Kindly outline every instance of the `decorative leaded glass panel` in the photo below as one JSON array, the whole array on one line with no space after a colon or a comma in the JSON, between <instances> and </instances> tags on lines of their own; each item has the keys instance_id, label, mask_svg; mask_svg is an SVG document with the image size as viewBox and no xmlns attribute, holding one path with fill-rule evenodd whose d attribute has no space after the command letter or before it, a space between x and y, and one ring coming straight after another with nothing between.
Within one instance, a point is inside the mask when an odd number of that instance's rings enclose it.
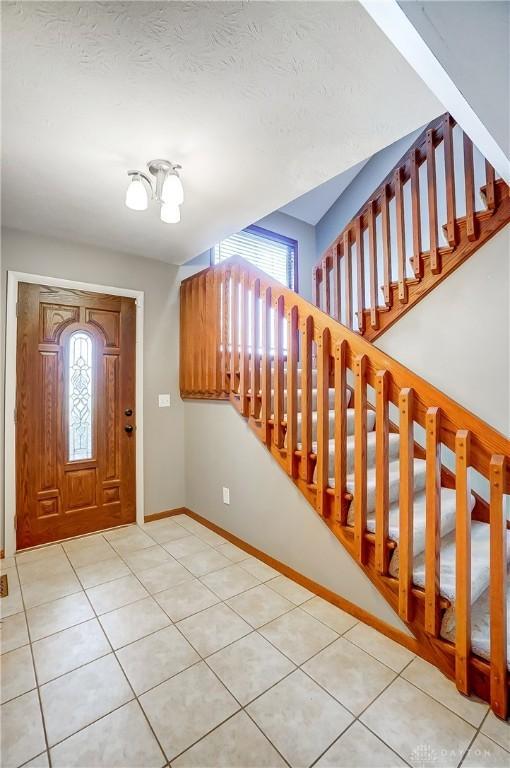
<instances>
[{"instance_id":1,"label":"decorative leaded glass panel","mask_svg":"<svg viewBox=\"0 0 510 768\"><path fill-rule=\"evenodd\" d=\"M69 440L69 461L92 459L92 341L89 335L81 331L77 331L70 336L69 343L69 397L68 406Z\"/></svg>"}]
</instances>

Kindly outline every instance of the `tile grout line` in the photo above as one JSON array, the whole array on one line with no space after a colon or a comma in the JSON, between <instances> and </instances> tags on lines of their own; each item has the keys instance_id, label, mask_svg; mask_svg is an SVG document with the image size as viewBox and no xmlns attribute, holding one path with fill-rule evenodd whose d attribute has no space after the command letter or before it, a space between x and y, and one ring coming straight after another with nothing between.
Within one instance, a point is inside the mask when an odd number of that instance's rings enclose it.
<instances>
[{"instance_id":1,"label":"tile grout line","mask_svg":"<svg viewBox=\"0 0 510 768\"><path fill-rule=\"evenodd\" d=\"M114 657L136 701L142 712L155 740L159 747L164 758L168 761L167 755L160 742L146 714L130 681L127 676L125 671L117 656L109 637L100 623L99 616L96 612L93 605L88 596L85 589L83 590L94 614L99 623L113 654ZM118 710L134 699L130 699L114 709L104 714L100 717L80 729L67 737L66 738L73 736L98 721ZM70 559L68 558L70 565L78 579L78 577ZM67 739L64 739L57 743L62 743Z\"/></svg>"},{"instance_id":2,"label":"tile grout line","mask_svg":"<svg viewBox=\"0 0 510 768\"><path fill-rule=\"evenodd\" d=\"M49 768L52 766L50 754L46 723L43 710L39 683L31 639L30 628L26 616L26 609L24 597L20 579L17 561L16 562L16 567L18 578L20 581L20 591L22 604L26 622L29 641L28 646L29 646L33 669L35 683L36 685L37 697L39 705L39 709L41 716L41 721L43 729L44 740L45 742Z\"/></svg>"},{"instance_id":3,"label":"tile grout line","mask_svg":"<svg viewBox=\"0 0 510 768\"><path fill-rule=\"evenodd\" d=\"M178 625L178 622L174 623L170 617L168 617L183 639L187 643L192 647L199 657L199 661L188 667L185 669L189 669L193 666L197 666L201 663L205 663L207 667L214 675L221 685L240 707L237 711L219 723L213 728L208 732L204 734L198 739L196 741L189 745L177 755L174 755L171 760L175 760L176 759L190 749L195 745L212 733L241 711L244 711L249 718L253 723L253 720L243 705L239 701L232 692L218 676L214 670L210 666L207 662L206 659L193 644L183 633ZM273 747L279 755L280 753L265 733L261 730L257 723L255 723L256 726L263 735ZM150 691L169 680L186 670L181 670L181 671L154 686ZM233 641L228 645L231 645L236 642L243 637L246 637L254 631L248 623L247 623L251 631ZM226 605L225 601L220 598L219 599L220 602L215 605L221 604ZM139 702L140 706L144 712L145 716L148 717L143 709L143 705ZM282 758L287 765L289 765L285 758L281 755ZM167 759L169 758L164 750L163 753ZM135 578L138 578L135 573ZM160 606L165 613L164 609ZM191 615L197 615L196 613ZM222 651L223 649L217 649ZM170 760L168 762L170 766ZM196 612L201 613L202 611Z\"/></svg>"},{"instance_id":4,"label":"tile grout line","mask_svg":"<svg viewBox=\"0 0 510 768\"><path fill-rule=\"evenodd\" d=\"M246 709L246 708L259 698L265 694L269 690L290 675L298 669L299 669L310 679L317 685L325 691L325 693L338 703L348 711L349 711L347 707L319 684L303 669L302 670L302 666L319 654L328 647L335 642L340 637L344 637L349 643L363 652L367 654L377 661L382 664L395 674L395 676L391 682L367 705L357 717L351 711L350 713L355 719L342 731L327 748L322 754L328 751L335 742L350 728L353 723L357 721L362 722L359 719L362 715L384 692L388 688L398 679L408 666L413 662L416 657L414 654L412 659L399 671L401 672L396 672L390 667L379 659L371 654L371 653L355 643L350 639L345 637L345 634L351 629L358 624L364 622L360 622L357 619L354 624L346 629L343 633L339 633L327 624L320 619L314 616L303 609L302 610L306 613L312 618L336 633L337 637L333 640L326 646L322 648L310 657L304 661L303 661L301 665L296 665L294 661L287 656L278 648L271 643L271 641L264 637L265 636L258 632L262 628L273 621L291 612L297 608L302 608L304 603L309 602L307 600L299 604L298 605L294 604L280 615L269 621L259 627L253 627L247 622L248 626L250 626L250 631L241 637L245 637L255 632L265 639L275 650L281 654L291 662L296 667L288 673L282 678L249 702L243 706L229 689L218 676L210 666L207 660L209 658L219 651L223 650L236 642L242 638L238 638L230 643L214 652L207 657L204 657L195 649L197 652L199 657L199 661L193 664L188 666L161 682L144 692L145 693L153 689L159 685L186 670L198 664L202 661L204 661L209 669L211 670L220 683L228 692L240 706L240 710L238 710L232 715L227 718L206 734L202 735L199 739L180 753L178 754L182 754L211 733L222 725L241 711L247 712L246 714L268 741L269 741L279 754L282 754L274 746L271 741L249 714ZM227 603L227 599L228 600L238 596L239 594L243 594L262 585L266 585L271 588L269 583L272 579L278 577L273 577L265 581L261 581L256 577L260 583L247 588L247 589L228 598L223 598L218 595L215 596L218 597L218 601L215 605L223 604L224 605L238 615L242 619L245 621L247 620L233 607ZM175 622L171 619L163 608L159 604L155 596L166 590L162 590L158 593L152 593L147 590L147 596L143 598L140 598L140 600L148 598L146 597L151 597L155 603L159 606L168 617L170 621L170 626L176 627L179 632L186 642L190 644L192 648L194 647L192 643L184 636L180 629L177 625L180 622ZM475 732L472 739L469 744L466 748L465 752L461 760L461 764L464 760L477 736L481 731L482 726L489 714L489 710L482 719L478 727L472 725L472 723L468 723L470 727L474 728ZM441 706L445 707L449 712L458 717L462 720L467 723L462 716L459 715L444 704L428 694L420 688L410 681L405 678L401 678L411 685L422 694L426 696L430 696L431 699ZM114 550L116 554L124 563L130 572L145 589L145 586L138 576L132 569L129 563L124 559L123 555L118 552L110 543L110 541L105 538L103 534L99 534ZM87 594L86 589L82 586L81 591L85 593L87 600L91 606L94 616L94 617L99 623L104 634L104 630L101 624L100 617L119 609L113 609L102 614L98 614L94 608ZM133 526L126 526L126 528L130 528L133 530L140 530L146 534L157 545L163 549L177 562L180 562L169 552L164 548L163 544L153 539L149 532L144 531L141 527L135 525ZM122 666L122 665L117 657L117 653L111 644L111 642L107 636L106 637L108 642L116 659L120 666L134 695L134 697L138 702L140 706L141 706L137 695L132 687ZM231 561L228 565L211 572L213 573L218 572L232 566L237 566L241 567L241 561ZM141 638L131 641L125 645L118 649L118 651L144 638L161 631L160 629L145 635ZM209 589L208 585L203 583L200 578L209 574L202 574L202 577L198 576L197 576L191 572L189 572L193 578L198 581L202 584ZM74 566L70 560L69 556L66 550L64 550L67 559L70 563L72 569L79 581L79 577ZM39 691L39 685L37 675L36 678L36 685L38 690L39 702L43 719L43 726L44 724L44 716L42 712L42 709ZM207 542L203 542L208 544L212 549L217 551L217 548L223 545L226 542L221 542L215 545L211 545ZM197 533L188 529L184 526L180 526L190 535L194 535L200 538ZM376 734L373 735L382 741L393 753L397 754L393 748L386 744L382 738ZM143 709L143 707L141 707L152 731L160 748L161 746ZM22 609L25 614L25 618L27 625L28 630L28 623L26 613L26 608L24 604L23 593L22 595L23 605L23 609ZM165 563L159 563L147 569L142 570L150 570L164 564ZM125 607L132 605L139 601L137 600L128 603L124 606L120 606L120 608ZM202 612L209 609L205 608L193 614L190 614L190 616L197 615ZM32 661L34 669L34 673L36 674L34 661L32 647L31 647ZM49 747L48 745L46 731L45 732L45 738L47 746L48 757L49 759ZM53 633L44 637L50 637L55 635L66 630L59 630L59 632ZM92 722L74 733L77 733L93 724ZM112 713L110 712L105 715L103 715L94 722L96 722ZM86 621L91 619L87 619L71 626L78 626ZM320 759L322 755L319 755L314 761L313 765ZM111 712L115 711L123 706L129 702L126 702ZM32 646L31 636L29 633L29 642L30 646ZM493 742L497 746L501 746L488 737L492 744ZM113 579L106 582L101 583L111 583L117 579ZM371 729L363 723L361 724L367 728L372 733ZM66 595L61 598L55 598L58 600L71 595ZM77 668L80 668L91 662L87 662L83 665ZM183 621L184 619L190 617L184 617L178 621ZM272 591L280 595L274 588ZM174 522L179 525L180 524L176 519ZM182 563L178 563L185 568L187 568ZM133 550L136 551L143 551L143 547L141 550ZM21 586L21 582L19 587L22 593ZM312 592L312 598L309 598L310 601L314 596ZM92 589L94 587L88 587L88 589ZM164 750L162 750L164 755L166 756ZM95 565L95 563L91 563L90 565ZM98 563L105 561L97 561ZM170 587L167 589L171 589L174 587ZM64 741L71 736L65 738ZM284 597L283 594L279 596ZM53 600L48 602L55 602ZM17 568L17 562L15 563ZM251 573L248 570L247 573ZM99 584L94 586L100 586ZM39 607L38 605L33 607ZM69 671L74 671L75 667L74 669ZM62 674L68 674L67 672ZM175 755L172 759L175 759ZM76 593L70 593L73 594L78 594ZM95 659L91 661L95 661Z\"/></svg>"}]
</instances>

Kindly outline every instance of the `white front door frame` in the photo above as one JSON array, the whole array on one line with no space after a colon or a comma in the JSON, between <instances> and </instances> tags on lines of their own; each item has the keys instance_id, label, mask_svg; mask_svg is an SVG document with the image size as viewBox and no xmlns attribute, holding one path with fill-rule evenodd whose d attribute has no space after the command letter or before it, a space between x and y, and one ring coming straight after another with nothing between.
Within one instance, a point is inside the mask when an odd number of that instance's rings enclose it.
<instances>
[{"instance_id":1,"label":"white front door frame","mask_svg":"<svg viewBox=\"0 0 510 768\"><path fill-rule=\"evenodd\" d=\"M18 286L20 282L37 284L134 298L136 303L136 344L135 363L137 431L136 450L136 522L142 525L144 521L143 426L143 343L144 291L94 284L9 270L7 274L7 304L5 366L5 407L4 416L5 432L4 455L5 480L4 497L4 548L6 557L14 554L16 550L15 516L16 512L16 470L15 461L16 429L15 420L16 386L17 312Z\"/></svg>"}]
</instances>

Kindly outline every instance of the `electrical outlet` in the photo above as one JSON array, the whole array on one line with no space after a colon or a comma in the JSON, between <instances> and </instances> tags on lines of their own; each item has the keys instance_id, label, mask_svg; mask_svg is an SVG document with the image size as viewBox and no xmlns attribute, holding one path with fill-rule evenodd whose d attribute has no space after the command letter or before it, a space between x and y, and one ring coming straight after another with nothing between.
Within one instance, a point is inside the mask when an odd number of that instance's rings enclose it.
<instances>
[{"instance_id":1,"label":"electrical outlet","mask_svg":"<svg viewBox=\"0 0 510 768\"><path fill-rule=\"evenodd\" d=\"M230 492L229 488L225 487L222 488L223 494L223 503L227 505L231 504L230 503Z\"/></svg>"},{"instance_id":2,"label":"electrical outlet","mask_svg":"<svg viewBox=\"0 0 510 768\"><path fill-rule=\"evenodd\" d=\"M159 394L158 399L159 407L161 408L166 407L170 407L170 394Z\"/></svg>"}]
</instances>

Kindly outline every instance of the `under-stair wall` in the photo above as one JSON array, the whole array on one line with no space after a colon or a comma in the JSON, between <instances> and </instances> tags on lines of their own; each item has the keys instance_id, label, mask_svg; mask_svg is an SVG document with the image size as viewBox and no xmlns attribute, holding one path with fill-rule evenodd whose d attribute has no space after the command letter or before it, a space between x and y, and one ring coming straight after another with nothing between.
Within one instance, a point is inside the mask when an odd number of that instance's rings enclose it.
<instances>
[{"instance_id":1,"label":"under-stair wall","mask_svg":"<svg viewBox=\"0 0 510 768\"><path fill-rule=\"evenodd\" d=\"M240 418L228 402L186 401L184 405L186 488L187 505L190 509L279 561L354 604L378 619L405 633L410 632L347 553L339 547L336 538L315 514L297 488L281 470L268 452L261 450L260 442L244 420ZM230 505L222 504L222 486L230 489Z\"/></svg>"}]
</instances>

